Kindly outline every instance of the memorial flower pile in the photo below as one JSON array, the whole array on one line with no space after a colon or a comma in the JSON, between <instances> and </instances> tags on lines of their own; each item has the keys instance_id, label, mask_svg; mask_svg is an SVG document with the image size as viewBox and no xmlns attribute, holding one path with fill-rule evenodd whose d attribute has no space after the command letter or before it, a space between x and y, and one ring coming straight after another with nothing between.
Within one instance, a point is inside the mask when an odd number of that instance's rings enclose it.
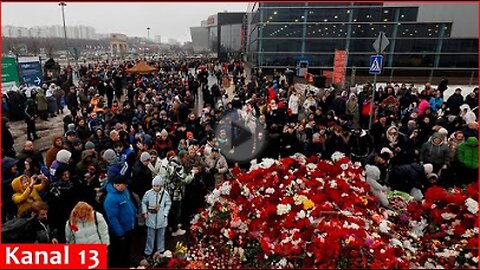
<instances>
[{"instance_id":1,"label":"memorial flower pile","mask_svg":"<svg viewBox=\"0 0 480 270\"><path fill-rule=\"evenodd\" d=\"M362 167L352 163L340 153L335 153L331 161L295 156L278 160L269 159L255 165L246 173L235 172L235 179L221 183L207 198L208 207L195 216L191 226L191 239L186 257L191 267L212 268L400 268L444 268L451 267L476 268L478 261L477 247L478 229L477 219L478 209L478 185L471 185L463 189L446 190L437 186L427 189L423 202L416 202L407 194L392 191L388 196L393 205L390 209L382 208L369 191L369 187L365 180Z\"/></svg>"}]
</instances>

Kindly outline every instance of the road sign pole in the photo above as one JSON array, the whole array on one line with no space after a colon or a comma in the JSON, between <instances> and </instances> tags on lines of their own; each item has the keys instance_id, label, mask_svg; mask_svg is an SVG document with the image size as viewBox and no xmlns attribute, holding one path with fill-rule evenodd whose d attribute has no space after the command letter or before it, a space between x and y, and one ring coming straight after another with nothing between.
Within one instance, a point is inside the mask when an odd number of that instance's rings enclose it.
<instances>
[{"instance_id":1,"label":"road sign pole","mask_svg":"<svg viewBox=\"0 0 480 270\"><path fill-rule=\"evenodd\" d=\"M374 110L374 104L376 88L377 74L375 74L374 77L373 87L371 97L370 111L369 122L369 127L368 125L369 130L371 129L373 120Z\"/></svg>"},{"instance_id":2,"label":"road sign pole","mask_svg":"<svg viewBox=\"0 0 480 270\"><path fill-rule=\"evenodd\" d=\"M373 116L375 113L374 108L375 96L376 90L377 74L374 74L374 79L373 88L371 96L370 112L369 123L369 130L371 129L373 122ZM382 44L383 36L382 32L379 32L379 38L380 36L379 45L379 50L376 51L377 54L382 53Z\"/></svg>"}]
</instances>

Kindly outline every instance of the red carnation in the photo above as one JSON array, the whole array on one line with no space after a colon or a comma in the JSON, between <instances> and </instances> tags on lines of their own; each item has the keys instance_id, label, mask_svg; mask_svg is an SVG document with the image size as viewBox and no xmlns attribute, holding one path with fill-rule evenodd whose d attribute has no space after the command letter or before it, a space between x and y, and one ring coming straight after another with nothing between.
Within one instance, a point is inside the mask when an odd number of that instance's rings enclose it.
<instances>
[{"instance_id":1,"label":"red carnation","mask_svg":"<svg viewBox=\"0 0 480 270\"><path fill-rule=\"evenodd\" d=\"M447 195L447 193L445 189L437 186L432 186L426 191L425 195L425 199L429 201L440 201L444 200Z\"/></svg>"},{"instance_id":2,"label":"red carnation","mask_svg":"<svg viewBox=\"0 0 480 270\"><path fill-rule=\"evenodd\" d=\"M78 226L74 224L71 224L70 227L71 231L76 232L79 230Z\"/></svg>"}]
</instances>

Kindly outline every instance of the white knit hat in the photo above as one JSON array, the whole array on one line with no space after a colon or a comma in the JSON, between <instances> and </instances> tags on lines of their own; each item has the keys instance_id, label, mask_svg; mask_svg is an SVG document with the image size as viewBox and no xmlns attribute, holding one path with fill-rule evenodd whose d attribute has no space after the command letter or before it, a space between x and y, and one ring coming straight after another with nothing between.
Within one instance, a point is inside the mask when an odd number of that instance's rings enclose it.
<instances>
[{"instance_id":1,"label":"white knit hat","mask_svg":"<svg viewBox=\"0 0 480 270\"><path fill-rule=\"evenodd\" d=\"M433 172L433 168L432 164L429 163L427 164L422 165L424 166L425 173L428 175L429 175Z\"/></svg>"}]
</instances>

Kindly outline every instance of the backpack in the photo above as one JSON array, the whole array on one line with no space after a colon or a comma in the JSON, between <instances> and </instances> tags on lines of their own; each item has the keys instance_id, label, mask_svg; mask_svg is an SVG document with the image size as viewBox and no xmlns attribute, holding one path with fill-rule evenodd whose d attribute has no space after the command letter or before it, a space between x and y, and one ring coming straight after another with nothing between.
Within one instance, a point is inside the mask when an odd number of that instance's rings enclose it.
<instances>
[{"instance_id":1,"label":"backpack","mask_svg":"<svg viewBox=\"0 0 480 270\"><path fill-rule=\"evenodd\" d=\"M35 217L28 218L15 218L8 221L2 225L2 243L27 243L31 242L34 237L33 232L34 234L34 221Z\"/></svg>"}]
</instances>

